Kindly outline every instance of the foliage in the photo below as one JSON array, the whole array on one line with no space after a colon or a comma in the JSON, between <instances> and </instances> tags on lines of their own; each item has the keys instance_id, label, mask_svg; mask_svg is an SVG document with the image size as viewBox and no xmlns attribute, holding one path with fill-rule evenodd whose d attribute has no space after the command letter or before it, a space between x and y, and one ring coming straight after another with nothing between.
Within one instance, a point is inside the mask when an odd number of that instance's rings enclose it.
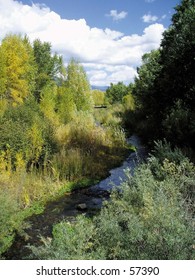
<instances>
[{"instance_id":1,"label":"foliage","mask_svg":"<svg viewBox=\"0 0 195 280\"><path fill-rule=\"evenodd\" d=\"M133 95L130 93L129 94L124 96L122 100L122 104L124 105L125 110L128 110L133 111L135 108L135 104Z\"/></svg>"},{"instance_id":2,"label":"foliage","mask_svg":"<svg viewBox=\"0 0 195 280\"><path fill-rule=\"evenodd\" d=\"M16 107L9 106L5 112L3 118L0 119L0 128L1 126L0 135L0 145L1 151L9 151L11 155L12 168L14 169L16 157L16 155L19 151L21 153L25 162L26 166L33 163L38 163L40 156L44 154L43 147L43 143L46 150L48 144L46 140L46 135L47 125L43 123L43 117L37 103L36 103L33 98L31 100L27 101L23 104L19 105Z\"/></svg>"},{"instance_id":3,"label":"foliage","mask_svg":"<svg viewBox=\"0 0 195 280\"><path fill-rule=\"evenodd\" d=\"M75 118L77 111L76 104L75 104L73 96L71 92L68 88L64 87L60 87L58 88L57 99L57 106L56 104L58 116L61 123L66 124L73 120Z\"/></svg>"},{"instance_id":4,"label":"foliage","mask_svg":"<svg viewBox=\"0 0 195 280\"><path fill-rule=\"evenodd\" d=\"M7 78L6 71L6 56L4 54L2 47L0 47L0 74L1 72L0 81L0 94L1 100L6 91L6 82Z\"/></svg>"},{"instance_id":5,"label":"foliage","mask_svg":"<svg viewBox=\"0 0 195 280\"><path fill-rule=\"evenodd\" d=\"M178 144L183 143L190 143L191 147L193 145L193 141L194 127L194 119L193 114L190 110L189 107L185 105L185 103L180 100L177 100L173 106L169 109L165 118L162 122L162 126L164 131L166 131L166 137L168 141Z\"/></svg>"},{"instance_id":6,"label":"foliage","mask_svg":"<svg viewBox=\"0 0 195 280\"><path fill-rule=\"evenodd\" d=\"M105 177L112 166L120 163L126 149L124 144L125 138L124 131L118 127L120 120L119 116L115 117L111 114L107 127L100 127L95 120L93 114L93 100L90 85L83 67L79 63L72 59L65 70L62 57L52 53L52 48L50 43L35 40L32 45L27 36L11 35L4 38L0 47L0 201L1 205L0 226L0 254L7 250L13 241L16 232L21 232L24 227L23 219L28 216L40 210L47 201L75 188L75 184L80 187L92 181ZM104 94L100 97L104 99Z\"/></svg>"},{"instance_id":7,"label":"foliage","mask_svg":"<svg viewBox=\"0 0 195 280\"><path fill-rule=\"evenodd\" d=\"M160 63L163 65L161 82L167 84L164 94L164 102L168 102L169 105L174 103L178 99L182 100L189 108L193 108L194 92L194 84L195 80L193 75L195 68L195 64L194 60L195 54L194 46L195 42L195 37L194 33L195 27L195 17L194 0L182 0L180 5L177 5L175 9L176 11L172 18L172 24L169 30L165 32L163 41L162 42L161 58Z\"/></svg>"},{"instance_id":8,"label":"foliage","mask_svg":"<svg viewBox=\"0 0 195 280\"><path fill-rule=\"evenodd\" d=\"M33 257L40 259L149 259L194 259L195 255L194 248L194 225L192 217L192 213L189 206L194 207L194 204L186 201L186 195L190 196L193 190L194 194L194 165L187 160L183 155L178 155L179 151L171 151L169 146L163 145L159 143L156 147L156 154L160 153L164 159L162 162L157 157L151 156L148 162L139 166L132 177L128 169L126 172L127 176L126 182L122 183L120 192L114 191L111 197L111 201L107 202L101 211L100 215L96 217L91 221L83 217L78 217L75 223L70 224L66 222L62 222L54 227L52 240L47 240L43 239L44 243L43 247L32 248ZM170 158L178 158L179 162L171 162ZM168 150L171 155L169 158L165 158L168 154ZM163 156L162 149L166 149ZM164 176L159 177L160 172Z\"/></svg>"},{"instance_id":9,"label":"foliage","mask_svg":"<svg viewBox=\"0 0 195 280\"><path fill-rule=\"evenodd\" d=\"M19 221L17 216L18 206L17 201L14 199L13 194L9 193L8 191L2 192L2 190L0 190L0 255L12 244L14 237L14 230L20 226L21 221Z\"/></svg>"},{"instance_id":10,"label":"foliage","mask_svg":"<svg viewBox=\"0 0 195 280\"><path fill-rule=\"evenodd\" d=\"M72 94L75 105L76 105L77 111L91 111L93 103L92 104L92 99L91 90L86 74L82 66L77 62L73 59L72 59L69 64L67 68L67 79L66 83L68 88Z\"/></svg>"},{"instance_id":11,"label":"foliage","mask_svg":"<svg viewBox=\"0 0 195 280\"><path fill-rule=\"evenodd\" d=\"M54 84L49 84L49 83L43 87L41 91L40 98L40 108L44 115L49 121L51 123L54 125L57 125L58 123L58 117L56 113L56 108L57 90L57 86L53 83Z\"/></svg>"},{"instance_id":12,"label":"foliage","mask_svg":"<svg viewBox=\"0 0 195 280\"><path fill-rule=\"evenodd\" d=\"M96 229L89 219L83 219L81 215L80 217L78 217L75 225L69 224L71 223L66 223L62 222L62 223L56 225L53 230L53 234L55 237L55 241L47 240L43 239L45 246L41 248L42 249L33 247L32 249L34 254L39 259L59 259L82 260L83 256L87 256L87 259L97 259L96 252L93 253L93 249L94 247L92 242L91 242L96 235Z\"/></svg>"},{"instance_id":13,"label":"foliage","mask_svg":"<svg viewBox=\"0 0 195 280\"><path fill-rule=\"evenodd\" d=\"M138 70L138 76L135 81L135 86L133 90L136 100L137 109L135 115L135 121L137 124L137 130L139 134L144 136L148 140L159 139L164 137L175 144L183 147L188 146L194 148L194 124L195 120L194 109L195 96L194 91L195 78L194 74L195 70L195 47L195 34L193 31L195 28L195 17L194 0L184 0L175 8L176 12L172 18L172 23L170 27L164 34L160 49L152 52L143 56L143 64Z\"/></svg>"},{"instance_id":14,"label":"foliage","mask_svg":"<svg viewBox=\"0 0 195 280\"><path fill-rule=\"evenodd\" d=\"M62 125L57 129L54 137L58 147L58 151L51 160L52 171L56 174L57 177L73 180L86 176L96 178L102 177L102 169L104 170L107 165L107 162L109 162L110 154L115 151L117 155L116 149L125 149L125 132L116 127L114 128L110 127L104 128L97 126L91 114L79 112L72 121L65 125Z\"/></svg>"},{"instance_id":15,"label":"foliage","mask_svg":"<svg viewBox=\"0 0 195 280\"><path fill-rule=\"evenodd\" d=\"M135 97L136 110L134 116L134 121L136 124L136 129L138 133L142 135L148 139L149 134L151 139L155 135L156 139L160 134L160 130L156 128L156 124L160 122L160 117L159 115L161 111L161 101L158 95L158 99L157 98L156 92L153 88L154 81L159 78L159 72L161 68L159 61L159 56L160 54L158 50L144 55L142 59L144 64L138 69L138 76L135 80L135 85L133 89L133 94Z\"/></svg>"},{"instance_id":16,"label":"foliage","mask_svg":"<svg viewBox=\"0 0 195 280\"><path fill-rule=\"evenodd\" d=\"M99 109L95 108L94 111L94 116L97 123L98 124L100 124L105 127L120 127L122 122L123 112L124 108L122 104L120 104L116 103L118 104L108 105L106 109Z\"/></svg>"},{"instance_id":17,"label":"foliage","mask_svg":"<svg viewBox=\"0 0 195 280\"><path fill-rule=\"evenodd\" d=\"M106 102L105 97L105 92L96 89L92 91L92 95L93 99L95 105L98 106L105 105Z\"/></svg>"},{"instance_id":18,"label":"foliage","mask_svg":"<svg viewBox=\"0 0 195 280\"><path fill-rule=\"evenodd\" d=\"M2 58L0 59L1 69L3 75L1 79L1 95L5 98L9 100L13 105L21 104L29 95L32 91L34 86L34 81L35 77L36 69L34 62L34 59L32 55L32 50L31 46L27 43L26 39L22 39L20 36L14 35L7 35L3 40L0 49L1 49L0 53Z\"/></svg>"},{"instance_id":19,"label":"foliage","mask_svg":"<svg viewBox=\"0 0 195 280\"><path fill-rule=\"evenodd\" d=\"M38 39L34 41L33 46L33 50L35 59L37 66L38 71L36 79L36 88L35 95L38 101L40 100L40 93L44 86L45 86L52 81L59 81L60 77L63 79L65 74L65 70L63 66L62 57L58 56L57 54L53 55L52 54L51 48L51 44L47 42L43 42L43 43Z\"/></svg>"},{"instance_id":20,"label":"foliage","mask_svg":"<svg viewBox=\"0 0 195 280\"><path fill-rule=\"evenodd\" d=\"M22 159L18 153L17 160L17 166L16 171L12 172L9 170L6 171L1 169L3 163L0 157L0 223L0 256L11 246L15 236L16 232L21 235L25 235L25 230L28 225L24 220L33 214L38 214L43 211L45 202L52 199L57 196L60 192L62 188L66 191L62 183L58 183L48 176L46 178L33 172L27 173L22 165Z\"/></svg>"},{"instance_id":21,"label":"foliage","mask_svg":"<svg viewBox=\"0 0 195 280\"><path fill-rule=\"evenodd\" d=\"M125 86L123 82L119 82L118 84L112 84L112 82L110 86L106 91L106 98L108 98L108 99L111 104L119 102L121 102L124 96L126 96L128 93L129 89L126 85Z\"/></svg>"},{"instance_id":22,"label":"foliage","mask_svg":"<svg viewBox=\"0 0 195 280\"><path fill-rule=\"evenodd\" d=\"M23 218L38 210L36 205L42 204L65 191L72 189L74 182L104 178L109 168L119 162L126 151L125 142L125 135L120 123L128 123L131 129L136 126L136 132L149 139L165 138L175 144L188 146L194 148L194 65L194 24L195 20L194 0L184 0L177 6L170 28L165 32L160 49L143 56L143 64L138 70L138 76L135 80L135 84L127 86L120 82L116 85L112 84L105 93L91 90L84 68L72 58L65 70L62 57L52 53L51 43L35 40L32 46L28 38L15 35L6 35L0 47L0 254L7 250L13 241L15 232L24 229ZM44 240L45 246L33 249L34 257L49 259L194 259L194 225L193 216L195 212L194 165L177 149L172 149L165 139L165 143L157 142L153 155L149 158L148 162L139 166L132 177L127 169L127 180L123 183L121 192L113 192L110 203L106 203L100 214L92 220L79 216L76 222L71 224L63 222L53 228L53 240ZM101 111L97 109L93 115L93 103L101 105L105 102L108 106L107 110ZM66 188L67 180L71 181Z\"/></svg>"}]
</instances>

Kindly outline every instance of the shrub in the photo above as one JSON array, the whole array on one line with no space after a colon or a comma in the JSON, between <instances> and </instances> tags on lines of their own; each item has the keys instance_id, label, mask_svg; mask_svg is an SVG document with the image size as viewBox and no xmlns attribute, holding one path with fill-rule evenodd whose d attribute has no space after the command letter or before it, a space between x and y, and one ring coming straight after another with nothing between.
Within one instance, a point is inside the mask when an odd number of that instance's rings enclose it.
<instances>
[{"instance_id":1,"label":"shrub","mask_svg":"<svg viewBox=\"0 0 195 280\"><path fill-rule=\"evenodd\" d=\"M81 150L77 148L78 149L71 148L73 149L66 150L62 150L58 153L54 155L52 160L51 163L52 173L55 179L66 180L70 181L73 180L73 181L83 177L84 176L85 176L89 173L91 160L89 156L81 151Z\"/></svg>"},{"instance_id":2,"label":"shrub","mask_svg":"<svg viewBox=\"0 0 195 280\"><path fill-rule=\"evenodd\" d=\"M21 220L19 219L17 214L19 210L19 206L16 199L12 193L6 190L4 190L0 189L0 255L8 249L12 243L14 238L15 232L15 230L20 228L21 224Z\"/></svg>"},{"instance_id":3,"label":"shrub","mask_svg":"<svg viewBox=\"0 0 195 280\"><path fill-rule=\"evenodd\" d=\"M38 248L33 248L34 257L39 258L76 259L141 259L194 259L195 255L194 244L194 225L191 208L183 195L183 190L184 182L187 189L191 186L194 181L194 167L186 160L179 163L170 162L166 159L160 163L160 160L151 157L148 162L139 166L132 177L129 170L126 171L127 177L126 182L122 183L120 192L114 191L111 196L111 201L106 203L102 209L100 215L95 217L92 222L80 216L75 223L71 224L63 222L55 227L53 239L49 241L45 241L45 245ZM160 172L164 172L162 177L158 177ZM188 171L183 173L184 169Z\"/></svg>"},{"instance_id":4,"label":"shrub","mask_svg":"<svg viewBox=\"0 0 195 280\"><path fill-rule=\"evenodd\" d=\"M92 241L94 236L96 235L96 230L92 222L88 219L87 219L80 216L76 219L76 223L72 224L63 222L54 226L53 231L54 240L46 239L43 238L43 241L46 247L39 248L31 247L32 251L34 255L38 256L38 259L65 259L76 260L83 259L84 254L88 259L96 259L96 255Z\"/></svg>"},{"instance_id":5,"label":"shrub","mask_svg":"<svg viewBox=\"0 0 195 280\"><path fill-rule=\"evenodd\" d=\"M167 110L168 112L165 118L162 123L165 135L168 140L177 145L183 146L188 145L186 146L193 144L193 141L190 140L193 138L194 133L193 124L194 123L193 114L191 110L185 106L181 100L178 100L171 109Z\"/></svg>"}]
</instances>

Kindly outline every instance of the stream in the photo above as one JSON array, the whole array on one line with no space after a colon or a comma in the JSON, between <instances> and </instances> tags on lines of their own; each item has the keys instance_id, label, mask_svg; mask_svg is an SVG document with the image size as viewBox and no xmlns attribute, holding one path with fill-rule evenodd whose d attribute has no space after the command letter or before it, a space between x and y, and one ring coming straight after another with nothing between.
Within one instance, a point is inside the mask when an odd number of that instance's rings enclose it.
<instances>
[{"instance_id":1,"label":"stream","mask_svg":"<svg viewBox=\"0 0 195 280\"><path fill-rule=\"evenodd\" d=\"M41 245L40 236L48 237L52 237L52 229L53 225L63 220L73 221L78 214L82 214L88 216L93 216L97 211L101 209L103 201L109 199L110 193L115 186L119 186L126 178L124 170L130 168L132 175L137 164L146 157L146 148L141 144L140 140L137 136L133 135L126 141L136 147L136 152L131 153L126 159L121 166L110 171L110 176L101 181L97 184L86 189L78 190L62 197L56 201L51 202L47 204L43 213L38 215L31 216L27 221L29 224L29 228L25 229L25 236L17 235L13 244L9 250L5 254L5 258L8 260L19 260L27 258L30 253L30 251L27 245L33 245L37 246Z\"/></svg>"}]
</instances>

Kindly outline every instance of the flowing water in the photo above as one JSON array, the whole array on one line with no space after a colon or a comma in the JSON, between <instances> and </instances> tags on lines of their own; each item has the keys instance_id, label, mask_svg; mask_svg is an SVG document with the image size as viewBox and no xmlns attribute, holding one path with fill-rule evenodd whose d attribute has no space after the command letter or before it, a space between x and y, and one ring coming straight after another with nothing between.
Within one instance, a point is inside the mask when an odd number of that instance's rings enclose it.
<instances>
[{"instance_id":1,"label":"flowing water","mask_svg":"<svg viewBox=\"0 0 195 280\"><path fill-rule=\"evenodd\" d=\"M136 147L136 152L131 153L123 163L121 166L110 171L110 176L97 184L86 189L76 191L57 200L48 204L45 208L44 212L39 215L34 215L28 219L29 228L25 230L26 234L25 236L21 236L17 235L15 241L9 251L5 254L5 258L8 259L19 260L25 258L29 255L30 251L26 246L29 245L41 245L40 236L48 237L52 237L52 229L53 225L63 220L73 221L77 215L80 214L91 216L101 209L103 201L109 199L110 193L115 186L120 186L121 182L125 180L126 176L124 170L129 167L131 173L133 174L135 168L139 161L146 157L146 149L142 146L140 141L137 136L132 136L127 141Z\"/></svg>"}]
</instances>

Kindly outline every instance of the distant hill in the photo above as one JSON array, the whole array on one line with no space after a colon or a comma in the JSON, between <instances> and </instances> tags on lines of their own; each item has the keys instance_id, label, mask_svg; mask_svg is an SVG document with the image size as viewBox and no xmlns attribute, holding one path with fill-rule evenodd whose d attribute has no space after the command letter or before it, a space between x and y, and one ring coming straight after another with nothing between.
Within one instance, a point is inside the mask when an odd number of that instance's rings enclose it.
<instances>
[{"instance_id":1,"label":"distant hill","mask_svg":"<svg viewBox=\"0 0 195 280\"><path fill-rule=\"evenodd\" d=\"M106 91L108 87L109 86L97 86L91 85L92 90L98 89L96 90Z\"/></svg>"}]
</instances>

